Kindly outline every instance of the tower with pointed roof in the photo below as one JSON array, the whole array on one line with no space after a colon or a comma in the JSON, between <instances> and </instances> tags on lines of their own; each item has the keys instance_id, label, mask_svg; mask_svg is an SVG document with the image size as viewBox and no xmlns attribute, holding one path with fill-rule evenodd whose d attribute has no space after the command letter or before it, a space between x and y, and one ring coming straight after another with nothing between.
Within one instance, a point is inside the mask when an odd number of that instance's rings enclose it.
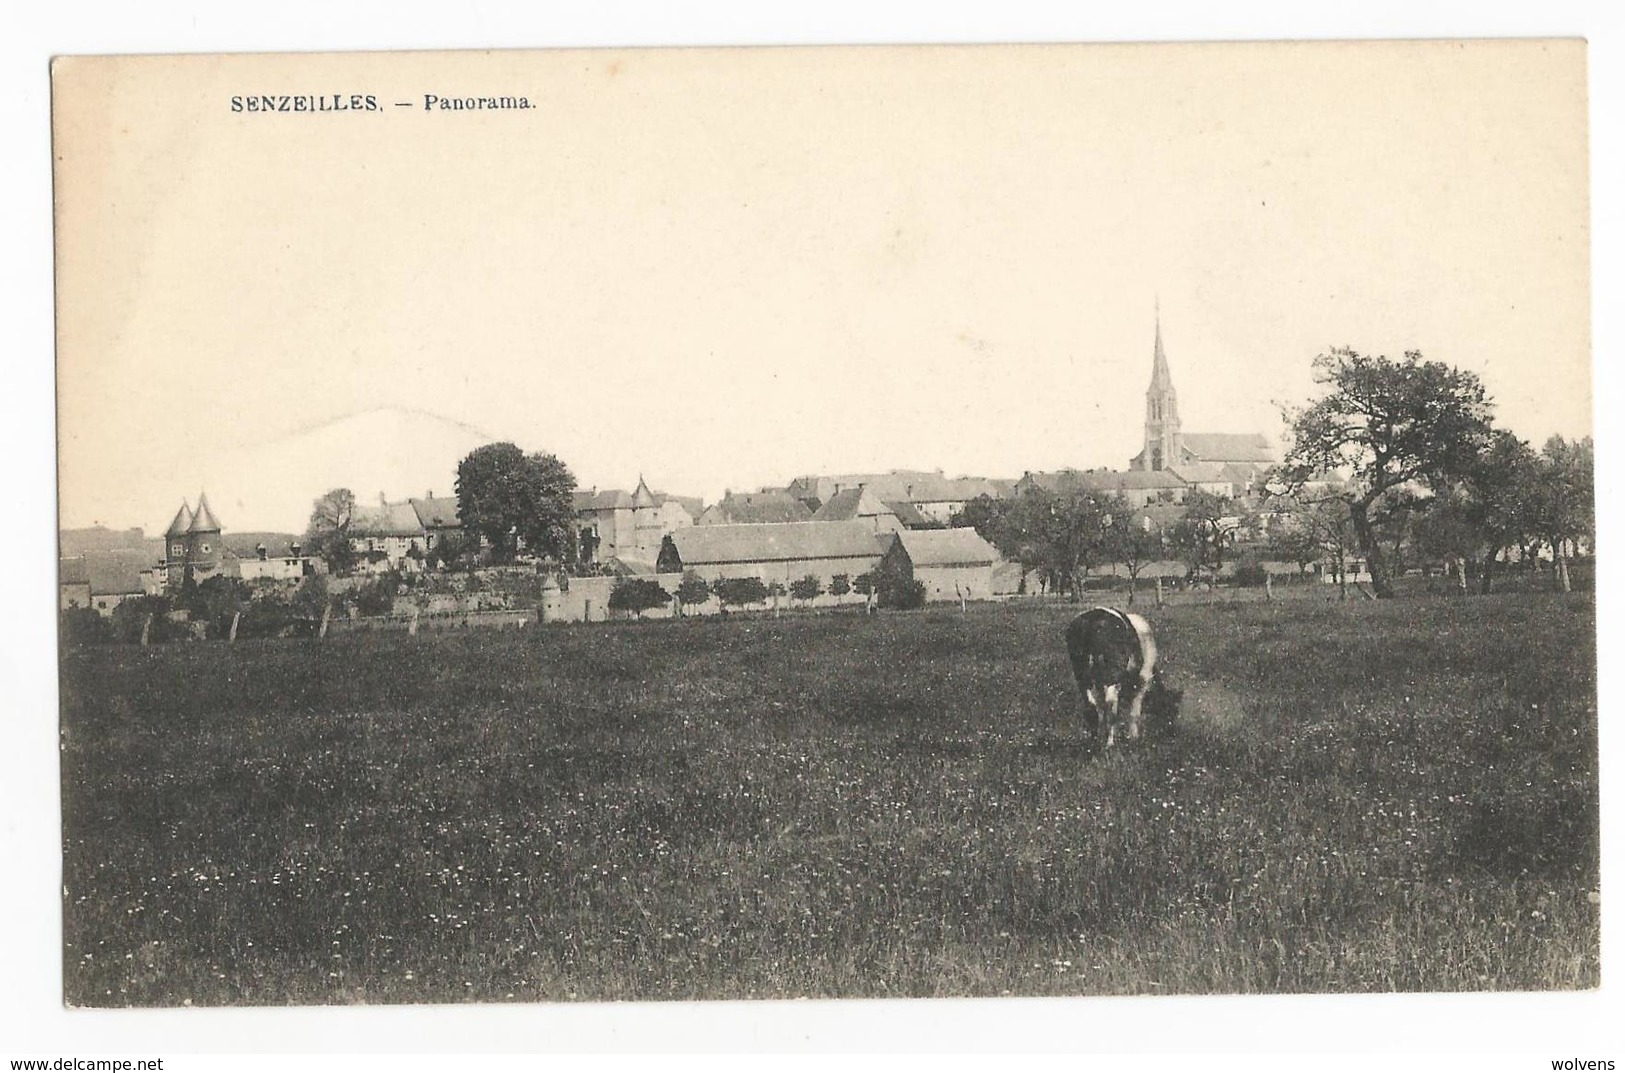
<instances>
[{"instance_id":1,"label":"tower with pointed roof","mask_svg":"<svg viewBox=\"0 0 1625 1073\"><path fill-rule=\"evenodd\" d=\"M1171 378L1160 330L1160 302L1156 312L1152 378L1146 394L1145 438L1142 454L1135 460L1133 468L1150 471L1159 471L1181 462L1182 437L1175 390Z\"/></svg>"},{"instance_id":2,"label":"tower with pointed roof","mask_svg":"<svg viewBox=\"0 0 1625 1073\"><path fill-rule=\"evenodd\" d=\"M210 508L205 494L200 492L198 507L193 513L186 532L185 575L200 583L208 578L220 573L223 561L222 527Z\"/></svg>"},{"instance_id":3,"label":"tower with pointed roof","mask_svg":"<svg viewBox=\"0 0 1625 1073\"><path fill-rule=\"evenodd\" d=\"M189 505L185 500L165 532L165 554L163 563L166 587L172 590L179 588L183 582L188 543L188 534L193 518Z\"/></svg>"},{"instance_id":4,"label":"tower with pointed roof","mask_svg":"<svg viewBox=\"0 0 1625 1073\"><path fill-rule=\"evenodd\" d=\"M664 535L659 501L650 490L642 474L632 498L632 504L635 556L639 561L654 562L659 554Z\"/></svg>"}]
</instances>

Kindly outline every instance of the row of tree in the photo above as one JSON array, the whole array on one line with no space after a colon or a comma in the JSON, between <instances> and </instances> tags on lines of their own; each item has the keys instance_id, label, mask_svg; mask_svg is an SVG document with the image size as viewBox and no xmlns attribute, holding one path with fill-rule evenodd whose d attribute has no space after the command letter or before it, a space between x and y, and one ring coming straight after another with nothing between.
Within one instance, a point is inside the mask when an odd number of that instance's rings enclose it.
<instances>
[{"instance_id":1,"label":"row of tree","mask_svg":"<svg viewBox=\"0 0 1625 1073\"><path fill-rule=\"evenodd\" d=\"M925 601L924 583L885 572L862 573L854 578L846 574L834 574L827 588L819 577L810 574L789 583L766 582L756 577L719 578L709 582L692 570L685 573L674 594L652 579L627 577L617 582L609 597L609 609L641 615L645 611L669 605L674 595L680 608L701 606L714 598L723 609L761 604L771 598L786 597L807 603L827 592L837 597L855 593L873 597L882 608L904 610L922 607Z\"/></svg>"}]
</instances>

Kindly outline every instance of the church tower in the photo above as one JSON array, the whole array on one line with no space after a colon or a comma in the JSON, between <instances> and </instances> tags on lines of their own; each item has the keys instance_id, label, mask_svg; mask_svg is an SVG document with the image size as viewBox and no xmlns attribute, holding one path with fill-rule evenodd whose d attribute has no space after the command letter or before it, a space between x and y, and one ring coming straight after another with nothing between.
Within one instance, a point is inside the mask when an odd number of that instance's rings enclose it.
<instances>
[{"instance_id":1,"label":"church tower","mask_svg":"<svg viewBox=\"0 0 1625 1073\"><path fill-rule=\"evenodd\" d=\"M1143 470L1161 470L1179 463L1182 443L1176 396L1166 358L1160 331L1160 306L1156 315L1152 378L1146 396L1145 445L1135 468Z\"/></svg>"}]
</instances>

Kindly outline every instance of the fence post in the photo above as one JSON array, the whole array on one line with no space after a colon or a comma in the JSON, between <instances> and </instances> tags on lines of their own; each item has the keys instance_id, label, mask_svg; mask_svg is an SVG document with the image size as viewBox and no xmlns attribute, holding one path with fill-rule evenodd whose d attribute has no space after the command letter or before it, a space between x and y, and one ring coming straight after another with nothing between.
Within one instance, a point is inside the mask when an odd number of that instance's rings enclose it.
<instances>
[{"instance_id":1,"label":"fence post","mask_svg":"<svg viewBox=\"0 0 1625 1073\"><path fill-rule=\"evenodd\" d=\"M234 643L236 636L241 615L240 611L234 613L228 637L228 643Z\"/></svg>"},{"instance_id":2,"label":"fence post","mask_svg":"<svg viewBox=\"0 0 1625 1073\"><path fill-rule=\"evenodd\" d=\"M1164 605L1164 597L1163 580L1161 574L1155 576L1156 605L1160 610Z\"/></svg>"},{"instance_id":3,"label":"fence post","mask_svg":"<svg viewBox=\"0 0 1625 1073\"><path fill-rule=\"evenodd\" d=\"M332 607L331 601L325 606L318 632L318 639L325 638L328 628Z\"/></svg>"},{"instance_id":4,"label":"fence post","mask_svg":"<svg viewBox=\"0 0 1625 1073\"><path fill-rule=\"evenodd\" d=\"M1273 602L1272 587L1272 575L1266 570L1265 579L1265 592L1266 602Z\"/></svg>"},{"instance_id":5,"label":"fence post","mask_svg":"<svg viewBox=\"0 0 1625 1073\"><path fill-rule=\"evenodd\" d=\"M416 636L419 628L419 618L421 607L414 606L408 629L409 636Z\"/></svg>"},{"instance_id":6,"label":"fence post","mask_svg":"<svg viewBox=\"0 0 1625 1073\"><path fill-rule=\"evenodd\" d=\"M150 612L145 618L141 632L140 643L143 647L148 645L150 627L154 616Z\"/></svg>"}]
</instances>

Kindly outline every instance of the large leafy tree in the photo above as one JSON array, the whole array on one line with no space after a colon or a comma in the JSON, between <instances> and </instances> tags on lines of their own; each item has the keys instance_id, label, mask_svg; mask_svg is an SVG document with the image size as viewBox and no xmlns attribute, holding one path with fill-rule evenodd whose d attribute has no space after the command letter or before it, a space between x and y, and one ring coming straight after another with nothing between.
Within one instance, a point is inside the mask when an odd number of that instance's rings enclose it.
<instances>
[{"instance_id":1,"label":"large leafy tree","mask_svg":"<svg viewBox=\"0 0 1625 1073\"><path fill-rule=\"evenodd\" d=\"M497 561L511 561L521 541L533 554L572 562L577 549L572 495L576 487L573 475L555 455L536 453L528 456L514 444L505 442L482 446L465 457L459 465L456 488L463 527L485 539Z\"/></svg>"},{"instance_id":2,"label":"large leafy tree","mask_svg":"<svg viewBox=\"0 0 1625 1073\"><path fill-rule=\"evenodd\" d=\"M1123 565L1129 576L1128 604L1135 603L1135 585L1140 574L1148 564L1160 558L1164 552L1165 539L1162 531L1154 526L1149 528L1134 519L1130 510L1120 514L1114 513L1108 529L1104 555L1108 560Z\"/></svg>"},{"instance_id":3,"label":"large leafy tree","mask_svg":"<svg viewBox=\"0 0 1625 1073\"><path fill-rule=\"evenodd\" d=\"M354 568L356 555L350 541L350 529L356 509L355 495L348 488L334 488L314 501L304 541L305 549L323 559L334 574L347 574Z\"/></svg>"},{"instance_id":4,"label":"large leafy tree","mask_svg":"<svg viewBox=\"0 0 1625 1073\"><path fill-rule=\"evenodd\" d=\"M1339 347L1314 359L1314 375L1324 394L1304 408L1288 413L1292 443L1281 471L1290 490L1297 491L1328 474L1347 473L1347 484L1326 484L1320 497L1340 499L1346 506L1350 525L1368 564L1377 597L1392 595L1388 552L1373 521L1374 508L1389 494L1419 486L1437 492L1468 476L1490 437L1490 401L1477 376L1438 362L1424 361L1420 352L1410 351L1400 362Z\"/></svg>"}]
</instances>

